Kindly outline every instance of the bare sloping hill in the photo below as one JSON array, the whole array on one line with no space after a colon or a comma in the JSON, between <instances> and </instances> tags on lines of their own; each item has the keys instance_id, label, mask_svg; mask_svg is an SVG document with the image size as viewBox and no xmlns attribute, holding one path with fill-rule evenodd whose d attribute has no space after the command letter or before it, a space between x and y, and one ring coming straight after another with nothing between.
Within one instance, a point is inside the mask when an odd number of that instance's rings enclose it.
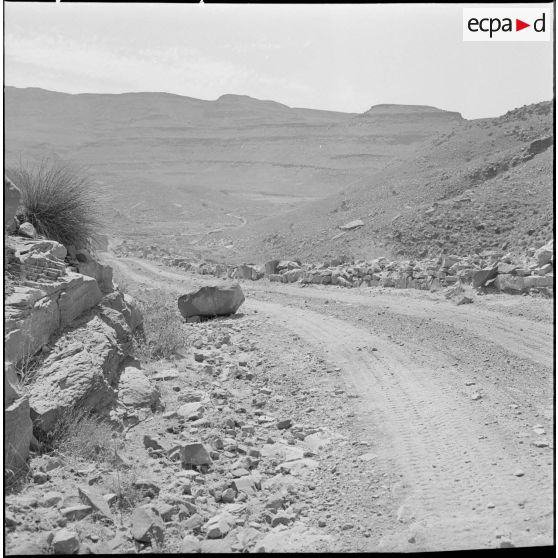
<instances>
[{"instance_id":1,"label":"bare sloping hill","mask_svg":"<svg viewBox=\"0 0 558 558\"><path fill-rule=\"evenodd\" d=\"M406 158L423 141L462 122L459 114L426 107L404 107L374 108L362 115L288 107L279 103L237 95L224 95L212 102L163 93L89 94L70 95L33 88L25 89L5 87L5 141L7 166L54 154L87 166L109 197L108 215L113 234L135 238L141 243L147 238L179 248L215 229L237 226L241 218L251 223L273 215L280 215L305 203L322 199L358 184L367 184L370 178L397 157Z\"/></svg>"},{"instance_id":2,"label":"bare sloping hill","mask_svg":"<svg viewBox=\"0 0 558 558\"><path fill-rule=\"evenodd\" d=\"M252 224L231 234L227 241L233 243L240 257L263 259L271 257L298 257L311 260L342 255L369 257L388 252L413 256L446 252L467 253L497 248L520 250L543 243L552 235L552 172L553 142L551 101L513 110L498 118L459 122L452 130L417 145L413 153L401 154L364 183L282 215ZM360 218L365 225L350 231L340 231L339 226Z\"/></svg>"}]
</instances>

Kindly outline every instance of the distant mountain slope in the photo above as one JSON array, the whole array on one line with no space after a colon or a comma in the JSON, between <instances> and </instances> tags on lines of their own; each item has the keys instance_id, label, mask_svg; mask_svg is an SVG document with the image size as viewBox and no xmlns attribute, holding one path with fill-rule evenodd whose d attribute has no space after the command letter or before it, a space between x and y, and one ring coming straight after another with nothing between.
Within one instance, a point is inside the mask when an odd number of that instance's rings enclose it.
<instances>
[{"instance_id":1,"label":"distant mountain slope","mask_svg":"<svg viewBox=\"0 0 558 558\"><path fill-rule=\"evenodd\" d=\"M495 248L520 251L526 247L544 243L552 234L553 226L552 208L553 196L552 165L553 155L552 102L544 102L511 111L498 118L461 121L450 131L426 141L411 154L406 153L392 161L363 184L279 216L252 224L229 235L225 241L234 245L240 255L258 260L274 257L297 257L314 260L343 254L364 257L379 255L389 252L414 256L447 252L467 253ZM356 219L363 219L364 226L344 233L337 227ZM367 114L378 112L385 114L394 109L373 107ZM403 114L405 109L397 108L398 113ZM414 106L409 112L417 113Z\"/></svg>"},{"instance_id":2,"label":"distant mountain slope","mask_svg":"<svg viewBox=\"0 0 558 558\"><path fill-rule=\"evenodd\" d=\"M358 185L368 184L373 176L397 159L411 158L419 145L440 133L446 133L464 121L459 114L427 107L376 106L363 115L291 107L272 101L265 101L239 95L224 95L213 102L164 93L87 94L72 95L33 88L5 87L5 153L7 166L56 155L86 166L108 196L109 229L113 234L164 243L179 249L192 242L199 242L203 233L239 225L238 215L251 223L298 208L307 203L321 200Z\"/></svg>"}]
</instances>

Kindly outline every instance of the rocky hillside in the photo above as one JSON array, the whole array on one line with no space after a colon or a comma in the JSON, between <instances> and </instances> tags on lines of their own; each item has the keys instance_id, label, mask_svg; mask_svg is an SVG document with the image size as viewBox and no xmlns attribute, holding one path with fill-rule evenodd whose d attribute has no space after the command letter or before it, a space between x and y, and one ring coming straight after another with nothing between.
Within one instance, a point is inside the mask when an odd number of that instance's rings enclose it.
<instances>
[{"instance_id":1,"label":"rocky hillside","mask_svg":"<svg viewBox=\"0 0 558 558\"><path fill-rule=\"evenodd\" d=\"M465 255L488 249L537 248L552 235L552 163L553 157L552 102L544 102L512 110L501 117L466 121L457 113L426 106L376 105L361 115L293 108L240 95L224 95L213 102L161 93L133 93L118 95L71 95L42 90L6 88L6 165L56 154L89 167L107 201L106 215L113 217L107 233L134 248L156 246L170 254L202 256L231 263L264 261L273 258L300 258L306 262L342 256L368 258L383 256L428 257L446 253ZM362 227L339 228L361 219Z\"/></svg>"},{"instance_id":2,"label":"rocky hillside","mask_svg":"<svg viewBox=\"0 0 558 558\"><path fill-rule=\"evenodd\" d=\"M106 197L113 236L147 244L148 238L158 244L182 248L205 240L206 235L243 227L244 223L280 215L309 202L323 199L359 184L368 184L371 177L395 158L412 156L417 145L434 134L448 132L463 120L459 114L433 108L384 105L373 107L363 115L293 108L274 102L236 95L225 95L212 102L162 93L130 93L118 95L81 94L71 95L32 88L22 89L7 87L5 93L6 166L17 165L21 159L34 161L53 154L88 167Z\"/></svg>"},{"instance_id":3,"label":"rocky hillside","mask_svg":"<svg viewBox=\"0 0 558 558\"><path fill-rule=\"evenodd\" d=\"M553 158L552 103L546 102L513 110L498 118L460 122L450 131L428 140L409 157L403 154L373 176L366 183L276 217L271 217L229 234L225 241L234 245L236 256L258 260L289 257L315 261L344 255L367 258L391 253L412 257L452 253L464 255L487 249L505 249L512 245L519 249L541 245L552 235L552 162ZM341 227L355 220L362 220L363 226L344 231Z\"/></svg>"}]
</instances>

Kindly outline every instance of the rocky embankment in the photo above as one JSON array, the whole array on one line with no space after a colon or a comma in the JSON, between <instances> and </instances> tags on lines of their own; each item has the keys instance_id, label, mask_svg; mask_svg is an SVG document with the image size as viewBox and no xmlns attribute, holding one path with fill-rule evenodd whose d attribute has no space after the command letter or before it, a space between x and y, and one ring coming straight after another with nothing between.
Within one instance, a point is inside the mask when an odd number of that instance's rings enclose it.
<instances>
[{"instance_id":1,"label":"rocky embankment","mask_svg":"<svg viewBox=\"0 0 558 558\"><path fill-rule=\"evenodd\" d=\"M435 291L455 284L471 286L476 289L514 294L539 293L548 296L553 295L554 269L554 247L552 239L544 246L531 250L522 257L497 251L487 251L471 257L463 257L452 255L442 255L436 259L396 261L380 258L369 261L347 261L342 258L319 264L306 264L296 260L272 260L263 265L245 264L238 266L207 262L193 262L186 258L166 256L161 260L164 264L181 268L204 275L251 280L267 279L272 282L332 285L350 288L359 286L376 287L410 288Z\"/></svg>"},{"instance_id":2,"label":"rocky embankment","mask_svg":"<svg viewBox=\"0 0 558 558\"><path fill-rule=\"evenodd\" d=\"M62 414L76 408L108 412L116 399L123 364L131 354L133 332L141 324L142 318L132 298L113 288L111 268L99 263L85 250L78 250L74 261L65 247L54 241L7 237L7 280L5 300L5 402L6 431L5 460L8 469L16 470L24 464L31 446L36 445L32 431L39 437L50 432Z\"/></svg>"},{"instance_id":3,"label":"rocky embankment","mask_svg":"<svg viewBox=\"0 0 558 558\"><path fill-rule=\"evenodd\" d=\"M142 318L132 298L115 289L112 279L112 269L98 260L90 250L63 245L55 241L39 238L32 224L28 222L19 222L15 215L21 201L19 189L6 178L4 188L6 200L4 215L5 228L15 234L7 236L4 249L5 294L4 350L5 468L13 478L25 467L30 448L37 450L39 446L37 439L48 436L63 415L77 409L108 414L114 405L121 382L121 373L131 353L133 332L141 325Z\"/></svg>"}]
</instances>

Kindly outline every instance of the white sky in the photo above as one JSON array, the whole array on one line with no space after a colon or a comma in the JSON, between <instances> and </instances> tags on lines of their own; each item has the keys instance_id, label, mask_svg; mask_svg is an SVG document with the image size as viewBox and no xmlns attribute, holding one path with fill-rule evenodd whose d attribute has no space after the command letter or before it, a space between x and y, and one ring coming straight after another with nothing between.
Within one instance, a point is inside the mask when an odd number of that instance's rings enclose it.
<instances>
[{"instance_id":1,"label":"white sky","mask_svg":"<svg viewBox=\"0 0 558 558\"><path fill-rule=\"evenodd\" d=\"M21 87L36 87L73 93L86 92L164 91L204 99L215 99L226 93L246 94L257 98L277 100L290 106L361 112L378 103L425 104L460 112L467 118L495 116L521 105L553 98L553 44L549 42L507 42L479 43L462 41L462 8L467 5L426 4L416 5L250 5L7 3L5 8L5 84Z\"/></svg>"}]
</instances>

